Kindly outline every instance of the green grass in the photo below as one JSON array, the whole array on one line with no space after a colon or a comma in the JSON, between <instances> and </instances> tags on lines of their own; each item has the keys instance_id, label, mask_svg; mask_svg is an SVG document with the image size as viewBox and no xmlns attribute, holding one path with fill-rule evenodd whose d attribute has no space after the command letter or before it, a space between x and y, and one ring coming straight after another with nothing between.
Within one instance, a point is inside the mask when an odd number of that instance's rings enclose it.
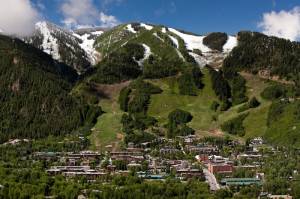
<instances>
[{"instance_id":1,"label":"green grass","mask_svg":"<svg viewBox=\"0 0 300 199\"><path fill-rule=\"evenodd\" d=\"M213 90L212 90L210 78L208 71L204 69L204 73L203 82L205 86L203 90L199 91L198 96L184 96L178 94L178 87L176 82L175 77L156 80L150 81L159 86L163 89L163 93L156 95L151 96L151 102L149 106L148 114L157 118L161 125L165 124L167 121L168 114L175 109L178 108L188 111L193 115L193 120L189 124L189 126L199 131L205 131L209 129L214 127L214 122L212 122L213 115L216 113L210 109L211 102L218 99L217 98Z\"/></svg>"},{"instance_id":2,"label":"green grass","mask_svg":"<svg viewBox=\"0 0 300 199\"><path fill-rule=\"evenodd\" d=\"M238 110L241 105L235 106L224 112L215 112L210 109L210 105L214 100L218 101L218 100L212 88L211 83L210 76L207 69L203 69L204 76L203 81L205 85L203 90L199 91L198 96L183 96L178 94L178 88L175 76L174 77L157 80L151 80L151 82L161 87L164 91L160 94L151 96L151 104L150 102L148 113L158 119L159 123L162 125L166 123L168 114L175 109L178 108L188 111L193 115L193 119L189 124L189 126L195 129L199 135L203 135L207 136L212 134L208 133L214 129L220 129L220 125L226 121L238 116L239 115ZM261 98L260 93L271 83L263 80L256 76L245 74L243 74L247 81L247 96L250 98L255 96L262 104L257 108L248 110L249 114L243 123L246 133L243 138L262 136L265 134L267 127L266 125L268 112L271 102ZM213 116L215 116L219 119L217 121L213 121ZM235 138L242 139L235 136Z\"/></svg>"},{"instance_id":3,"label":"green grass","mask_svg":"<svg viewBox=\"0 0 300 199\"><path fill-rule=\"evenodd\" d=\"M273 121L266 132L265 136L267 140L275 144L286 146L300 147L300 131L299 133L300 125L300 120L295 117L295 110L298 108L297 103L293 102L295 103L290 103L285 105L284 110L281 114L277 121Z\"/></svg>"},{"instance_id":4,"label":"green grass","mask_svg":"<svg viewBox=\"0 0 300 199\"><path fill-rule=\"evenodd\" d=\"M264 135L267 129L267 121L268 111L271 104L272 103L261 98L260 94L267 86L271 84L272 83L261 79L258 77L250 74L242 73L242 75L247 81L246 85L247 89L247 95L249 98L256 97L260 102L261 103L259 107L245 111L245 112L249 112L249 114L244 121L243 124L245 128L246 133L244 137L242 138L251 138ZM219 115L219 124L220 124L226 121L235 117L239 114L237 111L243 104L240 105L236 106L235 106L228 110L229 111L224 112Z\"/></svg>"},{"instance_id":5,"label":"green grass","mask_svg":"<svg viewBox=\"0 0 300 199\"><path fill-rule=\"evenodd\" d=\"M117 95L112 98L114 99L104 99L100 101L100 105L102 109L105 113L103 114L99 117L97 122L93 129L93 131L90 137L91 147L91 149L96 150L100 150L100 151L104 150L105 146L109 145L113 145L114 149L118 148L123 136L122 131L122 125L120 121L123 114L124 113L120 110L119 105L117 102L118 93L115 94Z\"/></svg>"}]
</instances>

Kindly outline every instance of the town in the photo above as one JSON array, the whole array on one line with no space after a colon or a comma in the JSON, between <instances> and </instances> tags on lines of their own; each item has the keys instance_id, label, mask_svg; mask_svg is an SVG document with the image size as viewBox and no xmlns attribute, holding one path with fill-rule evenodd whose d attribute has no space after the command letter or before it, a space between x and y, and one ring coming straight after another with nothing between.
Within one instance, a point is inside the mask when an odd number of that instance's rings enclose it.
<instances>
[{"instance_id":1,"label":"town","mask_svg":"<svg viewBox=\"0 0 300 199\"><path fill-rule=\"evenodd\" d=\"M156 181L163 181L169 178L174 178L184 182L190 179L196 179L208 183L212 192L228 188L237 188L245 186L254 186L259 188L260 191L259 198L286 199L292 199L291 195L275 195L271 193L264 192L261 188L265 180L264 165L267 158L280 153L279 150L265 144L263 139L259 137L250 140L245 144L241 144L237 141L214 138L199 138L193 134L188 136L178 136L174 139L159 138L150 142L135 145L132 143L128 143L127 147L116 151L109 145L105 147L105 151L51 152L35 152L31 155L33 160L46 162L47 167L45 171L50 176L55 176L59 175L64 176L67 180L84 179L90 183L99 182L109 182L113 176L127 176L133 173L143 180ZM3 145L15 145L25 142L31 142L26 139L24 140L12 140ZM293 176L289 176L289 181L293 181ZM298 170L294 170L293 174L298 174Z\"/></svg>"}]
</instances>

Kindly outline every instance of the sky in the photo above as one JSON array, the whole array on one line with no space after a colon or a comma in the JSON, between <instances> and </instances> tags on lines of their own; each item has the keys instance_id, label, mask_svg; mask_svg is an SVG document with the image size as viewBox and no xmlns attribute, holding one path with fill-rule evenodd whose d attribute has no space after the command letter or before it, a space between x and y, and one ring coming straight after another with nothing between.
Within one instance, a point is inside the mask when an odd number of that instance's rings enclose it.
<instances>
[{"instance_id":1,"label":"sky","mask_svg":"<svg viewBox=\"0 0 300 199\"><path fill-rule=\"evenodd\" d=\"M8 0L0 0L0 29L5 32L15 32L27 25L28 27L24 34L29 32L32 27L34 22L38 20L47 20L64 27L73 29L77 28L95 26L112 27L120 23L135 22L144 22L156 24L160 24L200 34L205 34L218 31L234 34L241 30L259 31L269 35L300 41L300 0ZM13 25L15 19L17 25ZM22 24L23 20L25 25Z\"/></svg>"}]
</instances>

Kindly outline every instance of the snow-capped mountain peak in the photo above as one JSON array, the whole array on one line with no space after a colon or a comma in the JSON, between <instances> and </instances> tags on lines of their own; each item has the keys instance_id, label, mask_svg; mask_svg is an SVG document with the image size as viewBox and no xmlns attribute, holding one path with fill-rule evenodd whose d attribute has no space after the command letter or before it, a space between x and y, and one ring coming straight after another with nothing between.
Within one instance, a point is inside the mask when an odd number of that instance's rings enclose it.
<instances>
[{"instance_id":1,"label":"snow-capped mountain peak","mask_svg":"<svg viewBox=\"0 0 300 199\"><path fill-rule=\"evenodd\" d=\"M31 37L23 39L27 42L42 50L46 53L50 55L56 60L63 62L73 67L79 73L86 71L90 66L94 65L98 62L100 58L100 54L96 51L94 47L94 43L97 37L104 32L101 30L84 30L83 35L81 30L75 31L67 30L49 22L41 21L36 24L35 29L34 35Z\"/></svg>"}]
</instances>

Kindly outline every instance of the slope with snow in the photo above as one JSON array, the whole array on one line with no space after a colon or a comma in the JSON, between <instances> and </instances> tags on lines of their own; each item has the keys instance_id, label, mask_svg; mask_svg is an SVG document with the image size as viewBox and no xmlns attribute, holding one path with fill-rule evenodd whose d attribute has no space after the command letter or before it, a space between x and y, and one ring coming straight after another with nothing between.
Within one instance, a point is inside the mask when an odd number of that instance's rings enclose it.
<instances>
[{"instance_id":1,"label":"slope with snow","mask_svg":"<svg viewBox=\"0 0 300 199\"><path fill-rule=\"evenodd\" d=\"M45 21L37 22L33 36L24 38L25 42L29 43L42 50L46 53L50 55L56 60L67 64L72 67L80 74L88 69L91 65L95 65L100 59L100 54L96 51L94 47L94 43L97 37L104 32L99 28L93 28L89 30L88 29L83 31L79 30L73 31L64 29L56 25Z\"/></svg>"},{"instance_id":2,"label":"slope with snow","mask_svg":"<svg viewBox=\"0 0 300 199\"><path fill-rule=\"evenodd\" d=\"M137 32L137 30L136 32L132 26L132 24L128 24L126 27L127 30L132 33L136 34Z\"/></svg>"},{"instance_id":3,"label":"slope with snow","mask_svg":"<svg viewBox=\"0 0 300 199\"><path fill-rule=\"evenodd\" d=\"M191 50L197 49L201 50L203 52L209 52L212 50L203 44L203 40L205 36L197 36L183 33L175 29L171 28L169 28L169 32L170 31L177 35L183 39L186 45L186 47L187 49L193 51Z\"/></svg>"},{"instance_id":4,"label":"slope with snow","mask_svg":"<svg viewBox=\"0 0 300 199\"><path fill-rule=\"evenodd\" d=\"M228 39L226 43L224 44L223 49L224 52L230 52L233 48L237 46L238 42L236 37L232 36L228 36Z\"/></svg>"},{"instance_id":5,"label":"slope with snow","mask_svg":"<svg viewBox=\"0 0 300 199\"><path fill-rule=\"evenodd\" d=\"M163 40L156 32L152 34L161 41L164 42L164 38Z\"/></svg>"},{"instance_id":6,"label":"slope with snow","mask_svg":"<svg viewBox=\"0 0 300 199\"><path fill-rule=\"evenodd\" d=\"M153 28L153 26L142 23L141 22L140 26L143 27L147 30L152 30Z\"/></svg>"},{"instance_id":7,"label":"slope with snow","mask_svg":"<svg viewBox=\"0 0 300 199\"><path fill-rule=\"evenodd\" d=\"M148 45L144 44L141 45L143 46L145 51L144 52L144 57L140 60L139 60L136 62L140 65L138 66L143 66L144 61L148 59L151 54L152 54L151 49Z\"/></svg>"},{"instance_id":8,"label":"slope with snow","mask_svg":"<svg viewBox=\"0 0 300 199\"><path fill-rule=\"evenodd\" d=\"M82 35L81 35L74 33L74 37L75 36L80 39L81 39L82 43L79 44L81 48L85 51L92 65L95 65L98 61L100 58L100 53L94 48L95 38L103 33L103 31L94 31L96 32L86 33Z\"/></svg>"},{"instance_id":9,"label":"slope with snow","mask_svg":"<svg viewBox=\"0 0 300 199\"><path fill-rule=\"evenodd\" d=\"M170 39L171 39L173 43L176 47L177 48L179 48L179 44L178 40L174 37L170 35L168 35Z\"/></svg>"},{"instance_id":10,"label":"slope with snow","mask_svg":"<svg viewBox=\"0 0 300 199\"><path fill-rule=\"evenodd\" d=\"M41 47L44 52L52 56L54 58L52 59L60 60L59 47L57 39L52 34L50 29L47 27L50 25L46 23L48 22L43 21L45 22L38 22L36 25L36 29L40 31L40 32L43 36L43 39Z\"/></svg>"},{"instance_id":11,"label":"slope with snow","mask_svg":"<svg viewBox=\"0 0 300 199\"><path fill-rule=\"evenodd\" d=\"M199 36L183 33L177 30L172 28L168 28L168 30L182 38L184 40L187 50L190 51L189 53L201 67L207 65L205 64L209 64L212 66L217 68L221 67L223 61L237 44L238 42L236 37L234 36L228 36L228 40L226 42L223 47L223 52L218 52L211 49L202 43L205 36ZM192 52L194 49L198 49L201 51L202 55L197 54ZM172 41L176 43L174 39L170 37Z\"/></svg>"}]
</instances>

